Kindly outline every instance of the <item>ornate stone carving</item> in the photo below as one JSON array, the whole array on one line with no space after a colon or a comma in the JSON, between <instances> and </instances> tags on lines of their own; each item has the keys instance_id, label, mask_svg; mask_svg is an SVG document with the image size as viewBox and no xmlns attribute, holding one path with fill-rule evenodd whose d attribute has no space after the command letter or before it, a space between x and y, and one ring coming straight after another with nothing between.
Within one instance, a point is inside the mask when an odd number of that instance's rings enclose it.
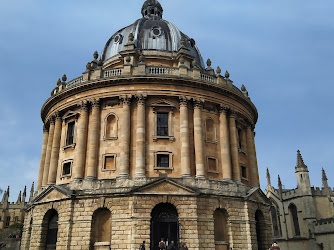
<instances>
[{"instance_id":1,"label":"ornate stone carving","mask_svg":"<svg viewBox=\"0 0 334 250\"><path fill-rule=\"evenodd\" d=\"M244 85L243 83L241 89L241 90L243 93L245 97L249 97L248 92L245 86Z\"/></svg>"},{"instance_id":2,"label":"ornate stone carving","mask_svg":"<svg viewBox=\"0 0 334 250\"><path fill-rule=\"evenodd\" d=\"M86 112L88 111L88 102L87 101L83 101L79 103L80 109L81 111Z\"/></svg>"},{"instance_id":3,"label":"ornate stone carving","mask_svg":"<svg viewBox=\"0 0 334 250\"><path fill-rule=\"evenodd\" d=\"M96 61L97 60L99 55L97 51L95 51L93 55L93 57Z\"/></svg>"},{"instance_id":4,"label":"ornate stone carving","mask_svg":"<svg viewBox=\"0 0 334 250\"><path fill-rule=\"evenodd\" d=\"M65 82L67 81L67 77L65 73L62 77L62 81Z\"/></svg>"},{"instance_id":5,"label":"ornate stone carving","mask_svg":"<svg viewBox=\"0 0 334 250\"><path fill-rule=\"evenodd\" d=\"M128 37L128 42L131 43L134 41L134 37L133 33L130 33Z\"/></svg>"},{"instance_id":6,"label":"ornate stone carving","mask_svg":"<svg viewBox=\"0 0 334 250\"><path fill-rule=\"evenodd\" d=\"M180 103L180 107L183 106L183 107L187 107L187 105L189 98L188 98L184 96L180 96L179 99Z\"/></svg>"},{"instance_id":7,"label":"ornate stone carving","mask_svg":"<svg viewBox=\"0 0 334 250\"><path fill-rule=\"evenodd\" d=\"M54 118L57 122L57 119L59 121L60 120L61 122L62 118L63 117L61 117L59 112L55 112L54 114Z\"/></svg>"},{"instance_id":8,"label":"ornate stone carving","mask_svg":"<svg viewBox=\"0 0 334 250\"><path fill-rule=\"evenodd\" d=\"M202 109L203 107L203 100L194 98L193 100L194 104L194 108L198 108Z\"/></svg>"},{"instance_id":9,"label":"ornate stone carving","mask_svg":"<svg viewBox=\"0 0 334 250\"><path fill-rule=\"evenodd\" d=\"M228 112L229 108L225 106L221 105L219 107L219 112L224 112L226 115Z\"/></svg>"},{"instance_id":10,"label":"ornate stone carving","mask_svg":"<svg viewBox=\"0 0 334 250\"><path fill-rule=\"evenodd\" d=\"M226 70L225 74L225 78L228 79L229 79L230 75L228 71Z\"/></svg>"},{"instance_id":11,"label":"ornate stone carving","mask_svg":"<svg viewBox=\"0 0 334 250\"><path fill-rule=\"evenodd\" d=\"M147 95L138 94L140 95L136 95L137 103L137 105L145 105L145 100L146 102Z\"/></svg>"},{"instance_id":12,"label":"ornate stone carving","mask_svg":"<svg viewBox=\"0 0 334 250\"><path fill-rule=\"evenodd\" d=\"M123 103L123 105L130 105L131 103L131 101L132 95L122 95L119 97L120 99Z\"/></svg>"},{"instance_id":13,"label":"ornate stone carving","mask_svg":"<svg viewBox=\"0 0 334 250\"><path fill-rule=\"evenodd\" d=\"M92 108L100 108L100 99L98 98L93 99L91 100Z\"/></svg>"}]
</instances>

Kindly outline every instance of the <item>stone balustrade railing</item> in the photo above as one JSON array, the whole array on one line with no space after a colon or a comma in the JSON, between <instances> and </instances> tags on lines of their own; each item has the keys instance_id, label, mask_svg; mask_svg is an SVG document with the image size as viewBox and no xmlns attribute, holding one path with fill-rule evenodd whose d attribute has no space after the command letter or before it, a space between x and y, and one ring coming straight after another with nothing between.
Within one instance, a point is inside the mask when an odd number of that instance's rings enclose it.
<instances>
[{"instance_id":1,"label":"stone balustrade railing","mask_svg":"<svg viewBox=\"0 0 334 250\"><path fill-rule=\"evenodd\" d=\"M66 84L66 88L68 88L72 86L77 85L83 82L83 76L79 76L81 77L78 77L70 81Z\"/></svg>"},{"instance_id":2,"label":"stone balustrade railing","mask_svg":"<svg viewBox=\"0 0 334 250\"><path fill-rule=\"evenodd\" d=\"M178 68L162 67L154 67L150 66L146 68L146 74L153 75L179 75L179 73Z\"/></svg>"},{"instance_id":3,"label":"stone balustrade railing","mask_svg":"<svg viewBox=\"0 0 334 250\"><path fill-rule=\"evenodd\" d=\"M241 92L238 88L233 85L231 80L225 78L219 74L216 75L211 72L206 72L205 70L195 69L191 69L184 67L177 68L177 67L150 66L144 64L140 65L137 66L125 65L121 68L115 68L104 70L100 67L96 68L96 69L84 72L82 76L76 78L70 81L66 84L65 89L66 89L90 80L102 78L111 78L116 77L134 75L132 76L141 75L157 75L157 76L161 75L182 77L190 79L199 80L207 83L214 84L224 85L240 94ZM64 88L59 89L55 88L52 95L56 94L64 89Z\"/></svg>"}]
</instances>

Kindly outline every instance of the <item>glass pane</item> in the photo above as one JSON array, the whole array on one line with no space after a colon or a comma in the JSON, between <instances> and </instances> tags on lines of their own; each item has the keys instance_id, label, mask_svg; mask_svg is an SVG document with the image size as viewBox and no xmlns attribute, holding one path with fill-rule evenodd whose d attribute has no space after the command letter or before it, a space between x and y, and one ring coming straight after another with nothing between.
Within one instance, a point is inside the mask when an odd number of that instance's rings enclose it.
<instances>
[{"instance_id":1,"label":"glass pane","mask_svg":"<svg viewBox=\"0 0 334 250\"><path fill-rule=\"evenodd\" d=\"M160 154L162 155L157 155L157 167L165 168L169 168L169 155L164 155Z\"/></svg>"},{"instance_id":2,"label":"glass pane","mask_svg":"<svg viewBox=\"0 0 334 250\"><path fill-rule=\"evenodd\" d=\"M157 113L157 135L160 136L168 136L168 113Z\"/></svg>"}]
</instances>

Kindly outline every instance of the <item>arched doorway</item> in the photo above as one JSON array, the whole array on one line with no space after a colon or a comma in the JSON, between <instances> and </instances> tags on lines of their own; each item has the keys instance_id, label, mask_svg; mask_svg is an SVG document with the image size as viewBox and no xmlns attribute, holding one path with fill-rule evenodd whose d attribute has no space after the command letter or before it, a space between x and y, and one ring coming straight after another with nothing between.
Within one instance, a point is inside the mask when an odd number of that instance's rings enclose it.
<instances>
[{"instance_id":1,"label":"arched doorway","mask_svg":"<svg viewBox=\"0 0 334 250\"><path fill-rule=\"evenodd\" d=\"M151 213L151 250L155 250L158 249L158 244L162 237L166 242L167 238L169 242L173 241L177 244L179 237L179 235L178 213L174 205L167 203L161 203L154 207Z\"/></svg>"},{"instance_id":2,"label":"arched doorway","mask_svg":"<svg viewBox=\"0 0 334 250\"><path fill-rule=\"evenodd\" d=\"M266 249L265 245L266 231L265 233L266 228L264 215L263 215L262 211L258 210L257 210L255 214L256 228L257 241L258 249L260 250L264 250Z\"/></svg>"},{"instance_id":3,"label":"arched doorway","mask_svg":"<svg viewBox=\"0 0 334 250\"><path fill-rule=\"evenodd\" d=\"M47 228L46 241L46 245L45 249L49 250L52 249L56 249L57 240L58 228L58 215L57 211L53 210L51 210L46 214L45 219L47 219Z\"/></svg>"}]
</instances>

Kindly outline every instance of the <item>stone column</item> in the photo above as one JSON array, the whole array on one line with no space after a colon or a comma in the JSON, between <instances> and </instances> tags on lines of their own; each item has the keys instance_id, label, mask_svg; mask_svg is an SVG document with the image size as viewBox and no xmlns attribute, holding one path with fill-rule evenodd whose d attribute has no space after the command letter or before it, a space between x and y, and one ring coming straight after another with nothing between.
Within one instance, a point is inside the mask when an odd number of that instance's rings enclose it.
<instances>
[{"instance_id":1,"label":"stone column","mask_svg":"<svg viewBox=\"0 0 334 250\"><path fill-rule=\"evenodd\" d=\"M130 155L130 135L131 133L130 128L131 130L130 121L130 114L131 96L123 96L119 98L121 98L123 103L122 116L121 137L121 148L122 150L120 156L120 170L118 178L125 179L129 178Z\"/></svg>"},{"instance_id":2,"label":"stone column","mask_svg":"<svg viewBox=\"0 0 334 250\"><path fill-rule=\"evenodd\" d=\"M43 135L44 133L43 140L41 155L40 163L39 172L37 184L37 186L36 190L38 190L41 188L43 180L44 170L45 161L47 148L49 132L44 126L43 131Z\"/></svg>"},{"instance_id":3,"label":"stone column","mask_svg":"<svg viewBox=\"0 0 334 250\"><path fill-rule=\"evenodd\" d=\"M205 178L204 156L203 149L203 138L202 117L202 103L199 101L195 101L194 106L194 136L195 152L196 172L196 178Z\"/></svg>"},{"instance_id":4,"label":"stone column","mask_svg":"<svg viewBox=\"0 0 334 250\"><path fill-rule=\"evenodd\" d=\"M223 179L232 179L232 169L231 158L230 143L230 139L228 123L227 118L227 109L223 107L221 107L220 112L220 139L221 153L221 157L222 169Z\"/></svg>"},{"instance_id":5,"label":"stone column","mask_svg":"<svg viewBox=\"0 0 334 250\"><path fill-rule=\"evenodd\" d=\"M250 172L251 185L258 187L260 186L259 181L258 168L257 163L255 146L254 137L254 133L251 126L250 125L246 127L247 145L247 150Z\"/></svg>"},{"instance_id":6,"label":"stone column","mask_svg":"<svg viewBox=\"0 0 334 250\"><path fill-rule=\"evenodd\" d=\"M50 120L49 134L48 138L48 142L46 152L46 156L44 166L42 184L43 186L47 185L48 181L49 171L51 154L52 150L52 145L54 132L55 126L54 118L52 117Z\"/></svg>"},{"instance_id":7,"label":"stone column","mask_svg":"<svg viewBox=\"0 0 334 250\"><path fill-rule=\"evenodd\" d=\"M229 118L230 138L231 153L233 170L233 179L237 181L241 181L241 177L239 159L238 140L237 130L236 125L235 116L235 112L233 111L232 110Z\"/></svg>"},{"instance_id":8,"label":"stone column","mask_svg":"<svg viewBox=\"0 0 334 250\"><path fill-rule=\"evenodd\" d=\"M52 145L52 149L50 163L49 175L48 180L48 184L55 184L56 182L57 172L59 155L60 145L61 133L62 123L62 119L57 112L56 116L55 127Z\"/></svg>"},{"instance_id":9,"label":"stone column","mask_svg":"<svg viewBox=\"0 0 334 250\"><path fill-rule=\"evenodd\" d=\"M146 144L145 143L145 133L146 135L145 126L145 115L146 117L145 108L145 96L140 95L142 96L137 96L138 99L137 104L137 118L136 139L136 167L135 178L145 178L145 156L146 158L145 148ZM130 133L130 131L127 132Z\"/></svg>"},{"instance_id":10,"label":"stone column","mask_svg":"<svg viewBox=\"0 0 334 250\"><path fill-rule=\"evenodd\" d=\"M184 177L191 177L190 160L190 155L189 134L189 127L188 114L187 99L184 97L180 97L180 131L181 151L181 176Z\"/></svg>"},{"instance_id":11,"label":"stone column","mask_svg":"<svg viewBox=\"0 0 334 250\"><path fill-rule=\"evenodd\" d=\"M76 152L73 170L73 175L74 179L78 180L84 178L85 166L86 157L87 141L88 116L88 111L87 104L86 100L81 103L81 109L80 116L77 123L76 144Z\"/></svg>"},{"instance_id":12,"label":"stone column","mask_svg":"<svg viewBox=\"0 0 334 250\"><path fill-rule=\"evenodd\" d=\"M95 99L93 100L92 101L92 112L91 116L89 120L89 145L88 158L87 175L87 179L96 179L97 177L98 154L99 150L99 143L100 121L100 106L99 99Z\"/></svg>"}]
</instances>

